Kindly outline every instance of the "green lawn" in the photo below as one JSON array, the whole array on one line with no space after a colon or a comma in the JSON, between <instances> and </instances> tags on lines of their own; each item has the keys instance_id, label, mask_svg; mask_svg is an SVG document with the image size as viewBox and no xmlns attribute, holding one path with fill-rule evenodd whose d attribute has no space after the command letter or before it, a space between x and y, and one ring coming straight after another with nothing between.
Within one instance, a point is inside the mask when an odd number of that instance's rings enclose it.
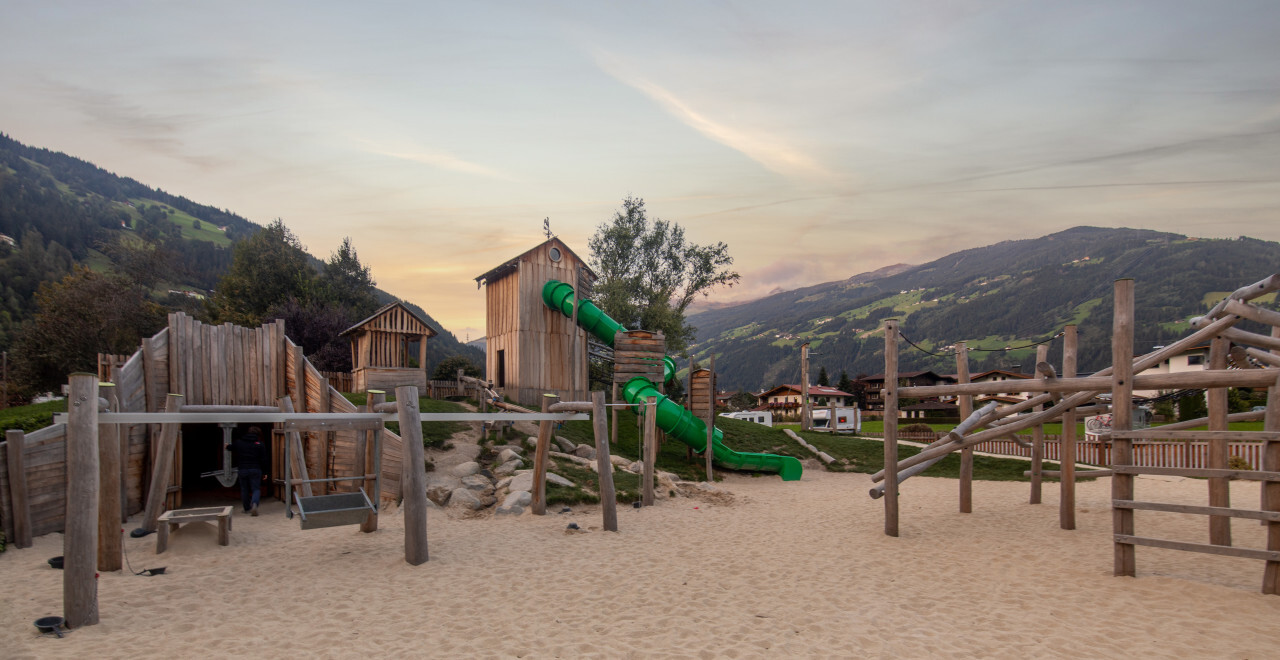
<instances>
[{"instance_id":1,"label":"green lawn","mask_svg":"<svg viewBox=\"0 0 1280 660\"><path fill-rule=\"evenodd\" d=\"M67 411L66 400L62 399L54 401L38 404L8 408L0 411L0 430L22 430L28 433L52 425L54 413L62 413Z\"/></svg>"},{"instance_id":2,"label":"green lawn","mask_svg":"<svg viewBox=\"0 0 1280 660\"><path fill-rule=\"evenodd\" d=\"M455 433L467 430L470 426L464 422L429 422L423 421L422 427L424 446L431 448L442 448L448 439ZM469 412L465 407L453 402L419 397L419 410L424 413L454 413ZM367 395L363 393L342 393L343 398L358 406L367 404ZM393 432L399 434L399 423L393 422L386 425ZM386 401L391 402L395 401L394 392L388 392Z\"/></svg>"}]
</instances>

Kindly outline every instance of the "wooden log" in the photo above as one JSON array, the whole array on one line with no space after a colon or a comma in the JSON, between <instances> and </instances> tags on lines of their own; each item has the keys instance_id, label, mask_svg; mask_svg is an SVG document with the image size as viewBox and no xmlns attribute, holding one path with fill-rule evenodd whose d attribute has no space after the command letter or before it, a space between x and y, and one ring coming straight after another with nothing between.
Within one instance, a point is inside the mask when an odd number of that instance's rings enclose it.
<instances>
[{"instance_id":1,"label":"wooden log","mask_svg":"<svg viewBox=\"0 0 1280 660\"><path fill-rule=\"evenodd\" d=\"M1226 431L1228 427L1228 389L1223 387L1209 389L1207 393L1208 405L1209 431ZM1229 517L1212 515L1209 519L1209 542L1218 545L1231 545L1231 521ZM1209 440L1208 467L1212 469L1226 469L1229 455L1228 441L1224 438L1216 437ZM1209 502L1210 506L1222 508L1230 508L1229 482L1225 479L1212 478L1208 480ZM1226 370L1230 342L1220 335L1211 341L1209 364L1210 369Z\"/></svg>"},{"instance_id":2,"label":"wooden log","mask_svg":"<svg viewBox=\"0 0 1280 660\"><path fill-rule=\"evenodd\" d=\"M611 420L610 421L610 438L611 446L617 446L618 420L618 413L619 409L616 404L618 403L618 384L615 380L611 387L610 403L614 404L610 409Z\"/></svg>"},{"instance_id":3,"label":"wooden log","mask_svg":"<svg viewBox=\"0 0 1280 660\"><path fill-rule=\"evenodd\" d=\"M974 456L974 451L972 447L968 447L961 450L959 481L959 512L964 513L972 513L972 507ZM970 375L967 343L963 341L956 343L956 355L957 381L960 385L970 383ZM960 395L958 399L959 414L962 420L969 418L973 413L973 395Z\"/></svg>"},{"instance_id":4,"label":"wooden log","mask_svg":"<svg viewBox=\"0 0 1280 660\"><path fill-rule=\"evenodd\" d=\"M801 345L801 382L800 386L801 390L801 430L806 431L812 431L812 417L809 390L809 343L806 342Z\"/></svg>"},{"instance_id":5,"label":"wooden log","mask_svg":"<svg viewBox=\"0 0 1280 660\"><path fill-rule=\"evenodd\" d=\"M707 438L704 454L706 482L711 485L714 481L713 463L714 451L714 439L715 399L716 386L715 367L715 356L713 351L709 361L708 386L708 414L706 422Z\"/></svg>"},{"instance_id":6,"label":"wooden log","mask_svg":"<svg viewBox=\"0 0 1280 660\"><path fill-rule=\"evenodd\" d=\"M1192 429L1203 426L1207 426L1209 420L1208 416L1199 418L1161 425L1152 429L1153 431L1157 430L1163 432L1187 429ZM1265 411L1248 411L1244 412L1228 414L1227 418L1227 422L1259 421L1263 420L1265 416Z\"/></svg>"},{"instance_id":7,"label":"wooden log","mask_svg":"<svg viewBox=\"0 0 1280 660\"><path fill-rule=\"evenodd\" d=\"M594 410L592 402L570 401L565 402L558 402L550 406L548 411L553 413L564 412L580 412L589 413Z\"/></svg>"},{"instance_id":8,"label":"wooden log","mask_svg":"<svg viewBox=\"0 0 1280 660\"><path fill-rule=\"evenodd\" d=\"M1280 378L1268 391L1264 431L1280 432ZM1267 512L1280 512L1280 480L1261 483L1261 510ZM1265 567L1262 588L1263 594L1280 594L1280 561L1268 560ZM1266 443L1263 449L1261 471L1280 473L1280 441L1273 440ZM1268 550L1280 553L1280 522L1269 521L1266 528ZM1273 328L1272 333L1278 335L1277 328Z\"/></svg>"},{"instance_id":9,"label":"wooden log","mask_svg":"<svg viewBox=\"0 0 1280 660\"><path fill-rule=\"evenodd\" d=\"M149 532L155 532L158 518L162 511L174 468L174 454L181 425L177 423L166 423L161 425L161 433L155 456L146 505L144 509L142 528ZM172 413L180 412L183 405L183 396L179 394L169 394L166 400L165 412Z\"/></svg>"},{"instance_id":10,"label":"wooden log","mask_svg":"<svg viewBox=\"0 0 1280 660\"><path fill-rule=\"evenodd\" d=\"M382 506L379 497L378 489L381 483L380 456L380 444L377 440L381 434L381 430L374 430L370 438L364 430L356 433L366 436L366 442L361 448L360 458L362 465L360 472L372 469L375 479L365 481L365 489L377 509L370 513L360 527L361 531L365 533L371 533L377 530L379 521L378 514ZM381 390L367 390L367 409L385 402L386 394Z\"/></svg>"},{"instance_id":11,"label":"wooden log","mask_svg":"<svg viewBox=\"0 0 1280 660\"><path fill-rule=\"evenodd\" d=\"M544 420L539 422L539 431L535 448L531 512L535 515L546 515L546 476L548 455L554 422ZM549 412L551 405L558 401L558 396L548 393L543 395L541 411Z\"/></svg>"},{"instance_id":12,"label":"wooden log","mask_svg":"<svg viewBox=\"0 0 1280 660\"><path fill-rule=\"evenodd\" d=\"M1107 469L1097 470L1073 471L1071 477L1063 477L1063 472L1056 470L1042 470L1041 474L1046 477L1057 477L1063 479L1069 478L1073 480L1079 479L1105 477L1113 476L1113 470ZM1033 473L1029 470L1023 472L1023 476L1029 477Z\"/></svg>"},{"instance_id":13,"label":"wooden log","mask_svg":"<svg viewBox=\"0 0 1280 660\"><path fill-rule=\"evenodd\" d=\"M1075 508L1075 487L1076 471L1075 466L1078 459L1077 436L1077 410L1069 410L1064 412L1062 419L1063 427L1060 444L1060 456L1061 474L1059 512L1060 528L1066 530L1076 529ZM1077 374L1078 346L1078 330L1076 325L1070 324L1064 327L1063 364L1063 378L1075 378Z\"/></svg>"},{"instance_id":14,"label":"wooden log","mask_svg":"<svg viewBox=\"0 0 1280 660\"><path fill-rule=\"evenodd\" d=\"M1232 518L1241 518L1280 522L1280 512L1258 511L1247 509L1238 509L1218 507L1138 501L1113 501L1112 506L1118 508L1204 515Z\"/></svg>"},{"instance_id":15,"label":"wooden log","mask_svg":"<svg viewBox=\"0 0 1280 660\"><path fill-rule=\"evenodd\" d=\"M592 421L595 444L600 497L602 512L602 524L605 531L618 532L616 493L613 477L613 467L610 460L610 447L608 434L605 399L605 394L602 390L592 391Z\"/></svg>"},{"instance_id":16,"label":"wooden log","mask_svg":"<svg viewBox=\"0 0 1280 660\"><path fill-rule=\"evenodd\" d=\"M290 464L288 468L295 477L304 481L309 479L305 456L305 452L300 433L295 430L288 430L285 434L285 440L289 445ZM295 412L294 405L289 396L284 396L279 401L279 406L282 412L289 413ZM300 487L301 495L305 497L313 497L313 490L310 483L302 483ZM286 505L290 506L293 501L293 489L286 485Z\"/></svg>"},{"instance_id":17,"label":"wooden log","mask_svg":"<svg viewBox=\"0 0 1280 660\"><path fill-rule=\"evenodd\" d=\"M1274 274L1256 283L1238 289L1226 298L1215 305L1210 312L1199 319L1210 318L1217 318L1223 314L1228 304L1233 300L1248 301L1274 291L1280 290L1280 274Z\"/></svg>"},{"instance_id":18,"label":"wooden log","mask_svg":"<svg viewBox=\"0 0 1280 660\"><path fill-rule=\"evenodd\" d=\"M1272 367L1280 367L1280 356L1274 354L1276 349L1269 353L1255 348L1246 348L1246 354L1251 357L1262 363Z\"/></svg>"},{"instance_id":19,"label":"wooden log","mask_svg":"<svg viewBox=\"0 0 1280 660\"><path fill-rule=\"evenodd\" d=\"M1135 545L1234 557L1265 560L1269 562L1274 561L1280 561L1280 552L1206 544L1191 543L1116 534L1114 542L1118 545L1126 545L1131 551ZM1125 512L1132 516L1132 509L1117 509L1114 511Z\"/></svg>"},{"instance_id":20,"label":"wooden log","mask_svg":"<svg viewBox=\"0 0 1280 660\"><path fill-rule=\"evenodd\" d=\"M1245 470L1173 467L1157 467L1122 465L1117 465L1112 468L1116 474L1133 475L1148 475L1190 477L1197 478L1219 478L1271 482L1280 482L1280 471L1258 470Z\"/></svg>"},{"instance_id":21,"label":"wooden log","mask_svg":"<svg viewBox=\"0 0 1280 660\"><path fill-rule=\"evenodd\" d=\"M972 413L943 438L935 442L932 446L942 446L938 443L956 442L960 440L969 430L979 425L983 417L988 414L998 405L992 401L979 410ZM945 457L946 452L931 459L900 470L897 474L897 481L899 485L907 479L924 471ZM886 491L886 484L882 483L870 489L870 494L873 499L877 499L883 496Z\"/></svg>"},{"instance_id":22,"label":"wooden log","mask_svg":"<svg viewBox=\"0 0 1280 660\"><path fill-rule=\"evenodd\" d=\"M1120 438L1131 440L1147 440L1158 439L1163 440L1245 442L1280 438L1280 433L1261 431L1235 431L1229 430L1215 431L1201 430L1183 431L1166 431L1164 427L1157 427L1127 431L1114 431L1108 437L1113 439Z\"/></svg>"},{"instance_id":23,"label":"wooden log","mask_svg":"<svg viewBox=\"0 0 1280 660\"><path fill-rule=\"evenodd\" d=\"M70 376L66 449L67 486L64 543L63 601L65 624L73 629L98 623L97 578L98 523L100 480L97 416L98 379L96 374L76 373Z\"/></svg>"},{"instance_id":24,"label":"wooden log","mask_svg":"<svg viewBox=\"0 0 1280 660\"><path fill-rule=\"evenodd\" d=\"M642 506L652 506L655 502L654 482L657 447L656 422L657 397L652 396L647 399L644 409L644 431L642 489Z\"/></svg>"},{"instance_id":25,"label":"wooden log","mask_svg":"<svg viewBox=\"0 0 1280 660\"><path fill-rule=\"evenodd\" d=\"M97 427L98 436L99 498L97 540L97 566L99 571L118 571L123 567L122 548L122 531L120 526L121 504L121 473L120 456L121 426L116 424L102 424ZM117 412L118 404L114 383L102 382L99 386L99 393L109 401L108 411Z\"/></svg>"},{"instance_id":26,"label":"wooden log","mask_svg":"<svg viewBox=\"0 0 1280 660\"><path fill-rule=\"evenodd\" d=\"M1033 434L1031 456L1031 463L1030 504L1040 504L1042 500L1042 481L1041 472L1043 468L1044 440L1044 426L1043 421L1032 428ZM1042 344L1036 347L1037 372L1052 371L1052 367L1047 365L1048 349L1048 344ZM1038 412L1043 411L1043 406L1037 406L1033 411ZM1040 368L1042 364L1048 366L1047 370Z\"/></svg>"},{"instance_id":27,"label":"wooden log","mask_svg":"<svg viewBox=\"0 0 1280 660\"><path fill-rule=\"evenodd\" d=\"M1133 358L1134 304L1134 283L1132 279L1119 279L1114 284L1112 351L1113 372L1112 377L1112 429L1128 432L1132 425ZM1113 509L1113 532L1117 539L1114 545L1114 576L1136 576L1136 557L1133 544L1120 541L1120 537L1132 537L1134 533L1134 515L1131 509ZM1117 471L1112 480L1112 500L1134 500L1134 477ZM1132 440L1118 439L1113 442L1113 464L1120 466L1133 465Z\"/></svg>"},{"instance_id":28,"label":"wooden log","mask_svg":"<svg viewBox=\"0 0 1280 660\"><path fill-rule=\"evenodd\" d=\"M405 561L411 565L420 565L428 560L426 482L425 459L418 391L415 385L396 387L396 395L399 406L399 423L405 454L402 464L401 491L403 502L405 533Z\"/></svg>"},{"instance_id":29,"label":"wooden log","mask_svg":"<svg viewBox=\"0 0 1280 660\"><path fill-rule=\"evenodd\" d=\"M899 537L898 475L899 467L897 442L899 385L898 380L898 319L886 319L884 323L885 347L885 376L883 433L884 470L883 468L885 511L884 529L886 536Z\"/></svg>"},{"instance_id":30,"label":"wooden log","mask_svg":"<svg viewBox=\"0 0 1280 660\"><path fill-rule=\"evenodd\" d=\"M31 515L25 466L25 433L21 430L6 430L7 468L15 537L9 541L17 548L26 548L31 547L33 540Z\"/></svg>"},{"instance_id":31,"label":"wooden log","mask_svg":"<svg viewBox=\"0 0 1280 660\"><path fill-rule=\"evenodd\" d=\"M1227 298L1224 310L1225 314L1233 314L1256 322L1274 327L1280 326L1280 312L1260 308L1240 300Z\"/></svg>"}]
</instances>

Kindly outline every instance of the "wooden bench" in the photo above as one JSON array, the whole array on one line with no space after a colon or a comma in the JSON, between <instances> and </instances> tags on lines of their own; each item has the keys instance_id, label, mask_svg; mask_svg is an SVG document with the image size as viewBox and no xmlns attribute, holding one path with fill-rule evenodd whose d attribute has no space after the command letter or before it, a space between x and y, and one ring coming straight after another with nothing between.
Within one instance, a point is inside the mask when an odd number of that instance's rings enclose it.
<instances>
[{"instance_id":1,"label":"wooden bench","mask_svg":"<svg viewBox=\"0 0 1280 660\"><path fill-rule=\"evenodd\" d=\"M229 545L233 506L222 507L212 507L168 510L158 517L157 539L155 553L159 554L166 551L170 533L177 530L182 524L196 522L203 522L216 520L218 524L218 544L222 546Z\"/></svg>"}]
</instances>

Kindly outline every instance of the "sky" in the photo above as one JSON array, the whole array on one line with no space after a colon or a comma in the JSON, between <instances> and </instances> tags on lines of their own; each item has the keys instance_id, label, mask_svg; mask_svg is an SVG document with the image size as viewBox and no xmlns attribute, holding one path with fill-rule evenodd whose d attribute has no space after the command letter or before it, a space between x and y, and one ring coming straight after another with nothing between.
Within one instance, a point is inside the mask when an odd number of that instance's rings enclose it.
<instances>
[{"instance_id":1,"label":"sky","mask_svg":"<svg viewBox=\"0 0 1280 660\"><path fill-rule=\"evenodd\" d=\"M961 249L1038 236L1080 225L1147 228L1205 237L1280 238L1280 3L1268 1L990 2L367 2L3 1L0 5L0 131L24 143L64 152L152 186L265 223L280 217L312 253L326 259L348 235L381 288L421 306L462 340L484 336L484 295L473 278L543 241L542 221L584 258L589 237L631 196L644 198L650 216L679 223L694 243L726 242L742 281L709 299L726 302L843 278L896 263L923 263Z\"/></svg>"}]
</instances>

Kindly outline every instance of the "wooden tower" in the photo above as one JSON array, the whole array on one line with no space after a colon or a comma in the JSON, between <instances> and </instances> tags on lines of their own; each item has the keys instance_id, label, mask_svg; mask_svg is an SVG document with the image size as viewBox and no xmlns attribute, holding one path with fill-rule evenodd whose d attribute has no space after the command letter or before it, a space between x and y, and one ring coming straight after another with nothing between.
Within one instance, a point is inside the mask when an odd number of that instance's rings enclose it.
<instances>
[{"instance_id":1,"label":"wooden tower","mask_svg":"<svg viewBox=\"0 0 1280 660\"><path fill-rule=\"evenodd\" d=\"M364 392L370 389L393 390L398 386L415 385L421 393L427 390L426 355L426 340L438 334L427 322L401 302L397 301L384 306L369 317L341 333L351 338L353 385L353 391ZM409 365L410 345L417 341L417 368Z\"/></svg>"},{"instance_id":2,"label":"wooden tower","mask_svg":"<svg viewBox=\"0 0 1280 660\"><path fill-rule=\"evenodd\" d=\"M477 277L477 284L486 286L486 378L513 400L527 406L538 407L542 393L554 392L565 398L586 397L588 365L586 350L586 334L564 315L547 307L542 300L542 289L547 281L554 279L573 285L576 292L589 287L597 275L558 238L552 238Z\"/></svg>"}]
</instances>

